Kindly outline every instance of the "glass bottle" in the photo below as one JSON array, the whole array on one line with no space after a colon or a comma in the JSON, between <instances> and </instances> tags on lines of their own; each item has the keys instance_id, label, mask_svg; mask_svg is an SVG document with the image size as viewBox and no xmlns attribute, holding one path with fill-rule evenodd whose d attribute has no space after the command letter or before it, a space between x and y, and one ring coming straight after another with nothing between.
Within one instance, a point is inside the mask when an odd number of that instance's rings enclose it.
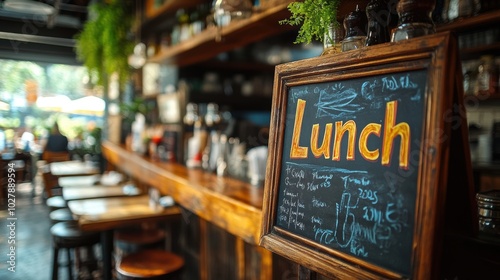
<instances>
[{"instance_id":1,"label":"glass bottle","mask_svg":"<svg viewBox=\"0 0 500 280\"><path fill-rule=\"evenodd\" d=\"M361 48L365 46L366 38L367 19L365 11L359 11L359 6L357 4L356 10L348 14L344 20L343 24L346 32L346 36L342 43L342 51L352 50Z\"/></svg>"},{"instance_id":2,"label":"glass bottle","mask_svg":"<svg viewBox=\"0 0 500 280\"><path fill-rule=\"evenodd\" d=\"M459 18L463 18L472 16L474 13L475 5L473 0L451 0L449 1L448 12L448 20L452 21L455 20Z\"/></svg>"},{"instance_id":3,"label":"glass bottle","mask_svg":"<svg viewBox=\"0 0 500 280\"><path fill-rule=\"evenodd\" d=\"M377 44L388 42L390 41L388 26L390 14L387 3L383 0L371 0L366 7L366 14L368 21L366 44L366 46L376 45Z\"/></svg>"},{"instance_id":4,"label":"glass bottle","mask_svg":"<svg viewBox=\"0 0 500 280\"><path fill-rule=\"evenodd\" d=\"M183 119L184 124L189 125L193 125L198 121L200 117L199 118L198 108L197 104L193 103L188 103L186 107L186 113Z\"/></svg>"},{"instance_id":5,"label":"glass bottle","mask_svg":"<svg viewBox=\"0 0 500 280\"><path fill-rule=\"evenodd\" d=\"M435 33L435 27L431 16L435 6L435 0L400 0L397 6L397 8L399 19L398 27L392 30L391 41L396 42Z\"/></svg>"},{"instance_id":6,"label":"glass bottle","mask_svg":"<svg viewBox=\"0 0 500 280\"><path fill-rule=\"evenodd\" d=\"M480 58L481 62L478 68L478 73L476 83L476 88L475 93L476 95L489 96L494 94L497 92L498 84L498 72L495 68L493 57L489 55L485 55Z\"/></svg>"},{"instance_id":7,"label":"glass bottle","mask_svg":"<svg viewBox=\"0 0 500 280\"><path fill-rule=\"evenodd\" d=\"M180 25L179 42L185 41L191 37L190 22L190 18L188 13L183 9L179 9L177 12L177 16L179 27Z\"/></svg>"},{"instance_id":8,"label":"glass bottle","mask_svg":"<svg viewBox=\"0 0 500 280\"><path fill-rule=\"evenodd\" d=\"M208 103L207 108L207 112L205 115L205 122L208 128L209 127L210 128L220 123L221 121L221 117L219 113L219 106L215 103Z\"/></svg>"},{"instance_id":9,"label":"glass bottle","mask_svg":"<svg viewBox=\"0 0 500 280\"><path fill-rule=\"evenodd\" d=\"M227 0L215 0L213 3L214 14L215 22L219 27L228 25L231 21L243 19L250 17L252 15L253 3L249 0L239 0L235 1Z\"/></svg>"},{"instance_id":10,"label":"glass bottle","mask_svg":"<svg viewBox=\"0 0 500 280\"><path fill-rule=\"evenodd\" d=\"M341 28L339 23L335 21L335 22L331 23L326 34L324 36L323 46L324 45L323 51L321 55L332 54L341 52L341 42L344 36L343 35L343 29Z\"/></svg>"}]
</instances>

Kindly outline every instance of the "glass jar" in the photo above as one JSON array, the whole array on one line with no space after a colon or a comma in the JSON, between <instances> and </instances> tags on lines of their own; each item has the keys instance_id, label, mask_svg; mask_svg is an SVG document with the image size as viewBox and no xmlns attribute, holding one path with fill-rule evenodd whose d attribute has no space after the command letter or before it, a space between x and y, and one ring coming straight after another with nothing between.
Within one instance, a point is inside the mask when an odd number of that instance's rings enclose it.
<instances>
[{"instance_id":1,"label":"glass jar","mask_svg":"<svg viewBox=\"0 0 500 280\"><path fill-rule=\"evenodd\" d=\"M474 0L451 0L449 1L448 12L448 20L451 21L461 18L469 17L473 15L475 12L475 7Z\"/></svg>"},{"instance_id":2,"label":"glass jar","mask_svg":"<svg viewBox=\"0 0 500 280\"><path fill-rule=\"evenodd\" d=\"M343 30L338 22L333 22L335 23L331 23L326 34L324 36L323 46L324 45L323 51L321 55L332 54L341 52L341 43L344 36L343 31Z\"/></svg>"},{"instance_id":3,"label":"glass jar","mask_svg":"<svg viewBox=\"0 0 500 280\"><path fill-rule=\"evenodd\" d=\"M478 211L479 232L496 237L500 236L500 190L489 190L491 191L480 192L476 194L476 198Z\"/></svg>"},{"instance_id":4,"label":"glass jar","mask_svg":"<svg viewBox=\"0 0 500 280\"><path fill-rule=\"evenodd\" d=\"M481 62L478 68L478 73L476 81L475 92L476 95L489 96L494 94L497 92L498 84L498 72L495 66L494 61L492 56L487 55L480 58Z\"/></svg>"},{"instance_id":5,"label":"glass jar","mask_svg":"<svg viewBox=\"0 0 500 280\"><path fill-rule=\"evenodd\" d=\"M213 2L214 17L216 25L220 27L228 25L232 21L242 19L246 19L252 15L253 3L249 0L217 0Z\"/></svg>"},{"instance_id":6,"label":"glass jar","mask_svg":"<svg viewBox=\"0 0 500 280\"><path fill-rule=\"evenodd\" d=\"M391 41L396 42L435 33L435 27L432 18L432 12L435 6L435 1L431 0L422 1L412 0L400 0L397 5L397 10L399 17L398 27L397 27L392 30Z\"/></svg>"},{"instance_id":7,"label":"glass jar","mask_svg":"<svg viewBox=\"0 0 500 280\"><path fill-rule=\"evenodd\" d=\"M343 23L346 35L345 39L342 42L342 52L361 48L365 46L366 40L367 19L366 14L364 11L359 10L358 4L356 10L348 14L345 18Z\"/></svg>"}]
</instances>

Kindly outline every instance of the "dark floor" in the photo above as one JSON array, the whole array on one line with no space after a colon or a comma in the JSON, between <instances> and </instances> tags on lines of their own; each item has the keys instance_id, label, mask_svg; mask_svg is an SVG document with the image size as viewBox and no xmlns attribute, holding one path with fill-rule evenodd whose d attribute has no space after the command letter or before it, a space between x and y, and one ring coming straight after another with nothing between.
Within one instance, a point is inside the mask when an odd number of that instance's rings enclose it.
<instances>
[{"instance_id":1,"label":"dark floor","mask_svg":"<svg viewBox=\"0 0 500 280\"><path fill-rule=\"evenodd\" d=\"M15 212L16 222L15 235L15 273L8 270L10 266L7 262L9 258L9 247L14 245L8 243L10 231L8 227L9 220L7 220L8 216L7 205L0 205L0 280L40 280L51 279L52 250L51 245L49 211L42 196L42 188L38 183L33 193L32 183L19 183L17 187L15 195L16 199ZM65 280L69 277L64 266L60 270L59 279ZM61 256L61 263L66 261Z\"/></svg>"}]
</instances>

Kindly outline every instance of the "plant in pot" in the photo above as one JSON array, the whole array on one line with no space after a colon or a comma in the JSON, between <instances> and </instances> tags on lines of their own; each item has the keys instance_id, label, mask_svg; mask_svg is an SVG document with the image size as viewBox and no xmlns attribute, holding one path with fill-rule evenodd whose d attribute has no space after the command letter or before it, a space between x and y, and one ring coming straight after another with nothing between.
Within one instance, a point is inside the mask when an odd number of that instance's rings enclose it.
<instances>
[{"instance_id":1,"label":"plant in pot","mask_svg":"<svg viewBox=\"0 0 500 280\"><path fill-rule=\"evenodd\" d=\"M81 32L76 35L76 43L75 48L78 59L82 62L89 72L89 76L95 79L95 83L102 86L106 84L106 78L110 76L114 73L118 74L120 83L123 84L129 77L129 73L128 56L132 53L134 41L131 33L134 16L134 1L106 0L104 1L96 1L89 6L89 19L85 24Z\"/></svg>"},{"instance_id":2,"label":"plant in pot","mask_svg":"<svg viewBox=\"0 0 500 280\"><path fill-rule=\"evenodd\" d=\"M294 43L304 43L308 44L315 40L322 42L324 46L324 50L323 54L336 52L336 51L340 50L340 42L342 38L342 30L337 20L337 16L338 8L340 4L340 0L306 0L293 2L288 5L288 8L291 13L291 17L278 22L281 24L288 24L294 26L300 26L296 40Z\"/></svg>"}]
</instances>

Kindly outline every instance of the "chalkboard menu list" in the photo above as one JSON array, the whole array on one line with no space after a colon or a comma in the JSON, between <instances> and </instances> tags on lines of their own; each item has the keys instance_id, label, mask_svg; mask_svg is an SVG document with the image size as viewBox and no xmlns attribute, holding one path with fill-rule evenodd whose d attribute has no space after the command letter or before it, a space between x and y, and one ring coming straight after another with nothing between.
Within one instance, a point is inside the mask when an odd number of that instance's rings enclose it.
<instances>
[{"instance_id":1,"label":"chalkboard menu list","mask_svg":"<svg viewBox=\"0 0 500 280\"><path fill-rule=\"evenodd\" d=\"M278 191L276 226L326 247L355 257L405 276L411 275L412 246L419 162L421 154L422 133L427 76L427 69L415 71L290 87L288 92L282 163Z\"/></svg>"}]
</instances>

